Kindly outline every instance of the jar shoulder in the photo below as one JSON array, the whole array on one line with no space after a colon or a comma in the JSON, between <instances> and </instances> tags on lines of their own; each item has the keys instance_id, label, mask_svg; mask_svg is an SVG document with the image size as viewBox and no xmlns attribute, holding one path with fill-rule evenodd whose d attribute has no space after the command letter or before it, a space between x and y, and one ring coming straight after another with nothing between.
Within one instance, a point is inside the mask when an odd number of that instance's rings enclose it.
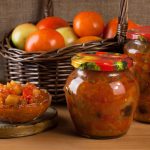
<instances>
[{"instance_id":1,"label":"jar shoulder","mask_svg":"<svg viewBox=\"0 0 150 150\"><path fill-rule=\"evenodd\" d=\"M135 79L131 73L127 70L128 71L118 72L98 72L88 71L76 70L72 72L68 78L65 88L69 89L69 90L75 94L77 94L77 91L83 91L88 93L89 92L103 90L103 93L110 91L110 93L113 92L120 94L125 94L127 90L133 87L136 89L136 88L138 85Z\"/></svg>"}]
</instances>

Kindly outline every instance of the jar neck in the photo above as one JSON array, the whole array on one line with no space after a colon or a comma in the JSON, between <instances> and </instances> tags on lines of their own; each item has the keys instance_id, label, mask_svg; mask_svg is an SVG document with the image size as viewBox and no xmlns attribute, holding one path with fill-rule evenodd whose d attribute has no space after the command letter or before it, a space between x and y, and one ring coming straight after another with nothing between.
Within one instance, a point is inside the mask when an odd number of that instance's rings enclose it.
<instances>
[{"instance_id":1,"label":"jar neck","mask_svg":"<svg viewBox=\"0 0 150 150\"><path fill-rule=\"evenodd\" d=\"M129 68L123 70L117 71L116 70L112 71L101 71L89 70L77 68L76 69L79 75L82 75L80 76L84 75L84 72L88 72L99 73L119 73L127 71L129 71Z\"/></svg>"}]
</instances>

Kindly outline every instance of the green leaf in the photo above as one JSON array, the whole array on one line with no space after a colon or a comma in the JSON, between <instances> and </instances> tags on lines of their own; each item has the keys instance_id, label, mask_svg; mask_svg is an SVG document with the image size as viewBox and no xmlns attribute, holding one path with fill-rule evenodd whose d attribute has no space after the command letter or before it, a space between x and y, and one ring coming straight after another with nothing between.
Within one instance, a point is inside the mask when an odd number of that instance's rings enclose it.
<instances>
[{"instance_id":1,"label":"green leaf","mask_svg":"<svg viewBox=\"0 0 150 150\"><path fill-rule=\"evenodd\" d=\"M119 61L121 62L115 62L115 66L117 71L121 71L125 69L127 66L127 62L123 61L124 62Z\"/></svg>"},{"instance_id":2,"label":"green leaf","mask_svg":"<svg viewBox=\"0 0 150 150\"><path fill-rule=\"evenodd\" d=\"M144 36L140 35L139 37L138 35L138 39L143 42L147 42L147 40Z\"/></svg>"},{"instance_id":3,"label":"green leaf","mask_svg":"<svg viewBox=\"0 0 150 150\"><path fill-rule=\"evenodd\" d=\"M96 63L91 62L87 62L82 64L78 67L83 70L85 69L89 70L100 71L100 67L95 64Z\"/></svg>"}]
</instances>

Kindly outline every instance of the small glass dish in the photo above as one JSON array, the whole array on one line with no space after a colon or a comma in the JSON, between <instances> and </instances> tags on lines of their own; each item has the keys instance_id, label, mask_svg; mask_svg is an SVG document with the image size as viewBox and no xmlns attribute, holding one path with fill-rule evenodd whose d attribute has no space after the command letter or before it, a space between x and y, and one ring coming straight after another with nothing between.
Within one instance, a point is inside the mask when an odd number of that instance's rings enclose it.
<instances>
[{"instance_id":1,"label":"small glass dish","mask_svg":"<svg viewBox=\"0 0 150 150\"><path fill-rule=\"evenodd\" d=\"M39 103L35 103L23 105L17 106L19 107L7 106L0 106L0 121L2 121L12 123L20 123L29 122L39 117L40 116L46 111L49 106L51 102L51 96L49 99L42 101L44 102Z\"/></svg>"},{"instance_id":2,"label":"small glass dish","mask_svg":"<svg viewBox=\"0 0 150 150\"><path fill-rule=\"evenodd\" d=\"M27 83L24 85L20 85L22 84L12 81L11 82L6 84L7 85L0 85L0 121L4 122L13 123L22 123L29 122L39 117L47 110L51 103L52 97L46 90L42 89L40 89L33 84L31 83Z\"/></svg>"}]
</instances>

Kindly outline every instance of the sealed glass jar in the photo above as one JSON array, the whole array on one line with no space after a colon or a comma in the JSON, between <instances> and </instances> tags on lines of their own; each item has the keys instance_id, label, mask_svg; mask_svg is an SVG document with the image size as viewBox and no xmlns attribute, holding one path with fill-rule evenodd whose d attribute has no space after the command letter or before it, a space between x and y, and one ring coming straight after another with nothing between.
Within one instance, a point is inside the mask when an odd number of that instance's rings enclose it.
<instances>
[{"instance_id":1,"label":"sealed glass jar","mask_svg":"<svg viewBox=\"0 0 150 150\"><path fill-rule=\"evenodd\" d=\"M119 136L125 134L129 128L133 119L133 114L136 107L137 102L139 95L139 90L137 82L133 76L128 70L132 65L132 59L125 55L102 52L95 54L86 54L80 53L76 55L72 58L72 64L75 68L68 78L66 84L64 88L68 107L72 119L78 133L83 136L92 138L111 137Z\"/></svg>"},{"instance_id":2,"label":"sealed glass jar","mask_svg":"<svg viewBox=\"0 0 150 150\"><path fill-rule=\"evenodd\" d=\"M132 68L130 69L138 81L140 86L140 97L134 118L139 121L145 122L149 122L150 124L150 26L146 26L142 27L139 27L135 29L128 32L127 35L128 39L130 39L129 42L126 43L124 47L124 52L133 59L134 64Z\"/></svg>"}]
</instances>

